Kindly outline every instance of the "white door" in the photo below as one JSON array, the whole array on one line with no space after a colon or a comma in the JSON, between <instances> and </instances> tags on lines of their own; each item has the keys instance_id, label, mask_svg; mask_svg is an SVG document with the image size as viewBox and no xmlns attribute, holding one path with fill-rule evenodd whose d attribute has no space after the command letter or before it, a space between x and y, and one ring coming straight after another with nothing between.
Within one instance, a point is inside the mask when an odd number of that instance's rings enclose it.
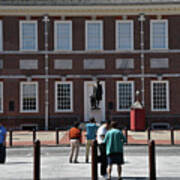
<instances>
[{"instance_id":1,"label":"white door","mask_svg":"<svg viewBox=\"0 0 180 180\"><path fill-rule=\"evenodd\" d=\"M88 122L89 118L93 117L97 120L95 121L99 123L102 121L105 121L105 83L104 81L100 81L100 83L102 87L103 92L102 95L102 99L99 103L99 108L97 109L93 109L91 106L91 98L90 98L93 93L93 88L96 84L96 81L85 81L84 84L84 118L86 122L87 120Z\"/></svg>"}]
</instances>

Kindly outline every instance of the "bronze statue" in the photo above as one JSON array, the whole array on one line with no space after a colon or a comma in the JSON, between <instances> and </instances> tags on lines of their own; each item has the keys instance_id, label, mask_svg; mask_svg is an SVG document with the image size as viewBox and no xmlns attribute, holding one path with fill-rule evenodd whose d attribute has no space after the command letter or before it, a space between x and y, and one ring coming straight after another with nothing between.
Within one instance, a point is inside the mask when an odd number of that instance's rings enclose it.
<instances>
[{"instance_id":1,"label":"bronze statue","mask_svg":"<svg viewBox=\"0 0 180 180\"><path fill-rule=\"evenodd\" d=\"M93 93L90 97L91 109L93 110L100 109L99 106L99 104L102 99L103 90L102 89L102 85L101 85L99 80L98 79L96 86L93 87Z\"/></svg>"}]
</instances>

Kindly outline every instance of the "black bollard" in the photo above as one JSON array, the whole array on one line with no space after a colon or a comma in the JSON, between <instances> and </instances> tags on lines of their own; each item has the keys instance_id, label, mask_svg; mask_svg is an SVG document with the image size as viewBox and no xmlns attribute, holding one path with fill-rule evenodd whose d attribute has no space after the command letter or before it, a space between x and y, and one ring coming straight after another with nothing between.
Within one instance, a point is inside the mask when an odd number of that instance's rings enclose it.
<instances>
[{"instance_id":1,"label":"black bollard","mask_svg":"<svg viewBox=\"0 0 180 180\"><path fill-rule=\"evenodd\" d=\"M36 139L36 129L33 129L33 143Z\"/></svg>"},{"instance_id":2,"label":"black bollard","mask_svg":"<svg viewBox=\"0 0 180 180\"><path fill-rule=\"evenodd\" d=\"M154 140L153 140L149 142L149 179L152 180L156 180L156 167L155 152L155 144Z\"/></svg>"},{"instance_id":3,"label":"black bollard","mask_svg":"<svg viewBox=\"0 0 180 180\"><path fill-rule=\"evenodd\" d=\"M40 180L40 142L41 141L37 140L35 141L34 142L34 179L32 180Z\"/></svg>"},{"instance_id":4,"label":"black bollard","mask_svg":"<svg viewBox=\"0 0 180 180\"><path fill-rule=\"evenodd\" d=\"M174 145L174 130L175 129L171 128L171 145Z\"/></svg>"},{"instance_id":5,"label":"black bollard","mask_svg":"<svg viewBox=\"0 0 180 180\"><path fill-rule=\"evenodd\" d=\"M59 131L60 130L56 129L56 144L59 144Z\"/></svg>"},{"instance_id":6,"label":"black bollard","mask_svg":"<svg viewBox=\"0 0 180 180\"><path fill-rule=\"evenodd\" d=\"M126 126L125 130L125 134L126 140L127 141L126 144L128 144L128 130Z\"/></svg>"},{"instance_id":7,"label":"black bollard","mask_svg":"<svg viewBox=\"0 0 180 180\"><path fill-rule=\"evenodd\" d=\"M102 176L106 174L107 163L106 150L106 144L104 143L100 145L102 146L99 148L101 148L100 152L101 150L101 163L100 161L101 165L101 174Z\"/></svg>"},{"instance_id":8,"label":"black bollard","mask_svg":"<svg viewBox=\"0 0 180 180\"><path fill-rule=\"evenodd\" d=\"M151 137L151 128L148 128L148 132L147 130L148 136L148 141L150 141Z\"/></svg>"},{"instance_id":9,"label":"black bollard","mask_svg":"<svg viewBox=\"0 0 180 180\"><path fill-rule=\"evenodd\" d=\"M92 165L91 163L92 167L92 180L98 180L98 165L97 150L97 142L98 141L94 140L92 146Z\"/></svg>"},{"instance_id":10,"label":"black bollard","mask_svg":"<svg viewBox=\"0 0 180 180\"><path fill-rule=\"evenodd\" d=\"M13 142L12 138L13 132L11 129L9 132L9 146L12 147L13 146Z\"/></svg>"}]
</instances>

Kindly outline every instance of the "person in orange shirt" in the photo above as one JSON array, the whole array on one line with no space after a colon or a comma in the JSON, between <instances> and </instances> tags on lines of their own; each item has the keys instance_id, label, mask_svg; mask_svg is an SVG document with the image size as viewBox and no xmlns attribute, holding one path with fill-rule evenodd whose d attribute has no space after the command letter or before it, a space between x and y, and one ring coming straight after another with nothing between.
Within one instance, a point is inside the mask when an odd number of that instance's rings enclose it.
<instances>
[{"instance_id":1,"label":"person in orange shirt","mask_svg":"<svg viewBox=\"0 0 180 180\"><path fill-rule=\"evenodd\" d=\"M71 150L69 160L70 163L75 162L73 163L78 163L78 156L79 150L81 139L81 130L77 127L79 127L79 122L77 122L74 124L74 128L73 126L69 131L69 137L71 148ZM73 159L74 153L75 151L75 156L74 161L72 161Z\"/></svg>"}]
</instances>

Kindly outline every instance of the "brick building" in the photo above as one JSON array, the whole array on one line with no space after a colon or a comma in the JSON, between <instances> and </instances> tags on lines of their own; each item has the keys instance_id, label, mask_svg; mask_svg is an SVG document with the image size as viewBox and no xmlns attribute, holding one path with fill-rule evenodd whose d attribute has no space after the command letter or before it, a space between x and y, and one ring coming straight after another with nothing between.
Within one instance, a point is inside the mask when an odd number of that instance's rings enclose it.
<instances>
[{"instance_id":1,"label":"brick building","mask_svg":"<svg viewBox=\"0 0 180 180\"><path fill-rule=\"evenodd\" d=\"M47 128L52 129L69 125L76 120L83 121L87 121L91 116L95 116L98 121L104 120L109 118L119 121L121 126L129 126L129 114L131 106L137 98L141 101L145 108L146 112L146 126L180 126L180 33L180 0L173 1L169 0L139 0L135 1L131 0L38 0L8 0L6 1L0 0L0 118L8 128L21 128L29 126L36 126L40 129ZM103 89L102 100L100 101L99 108L94 110L91 106L91 96L97 80L99 80ZM141 93L137 96L135 95L137 91Z\"/></svg>"}]
</instances>

